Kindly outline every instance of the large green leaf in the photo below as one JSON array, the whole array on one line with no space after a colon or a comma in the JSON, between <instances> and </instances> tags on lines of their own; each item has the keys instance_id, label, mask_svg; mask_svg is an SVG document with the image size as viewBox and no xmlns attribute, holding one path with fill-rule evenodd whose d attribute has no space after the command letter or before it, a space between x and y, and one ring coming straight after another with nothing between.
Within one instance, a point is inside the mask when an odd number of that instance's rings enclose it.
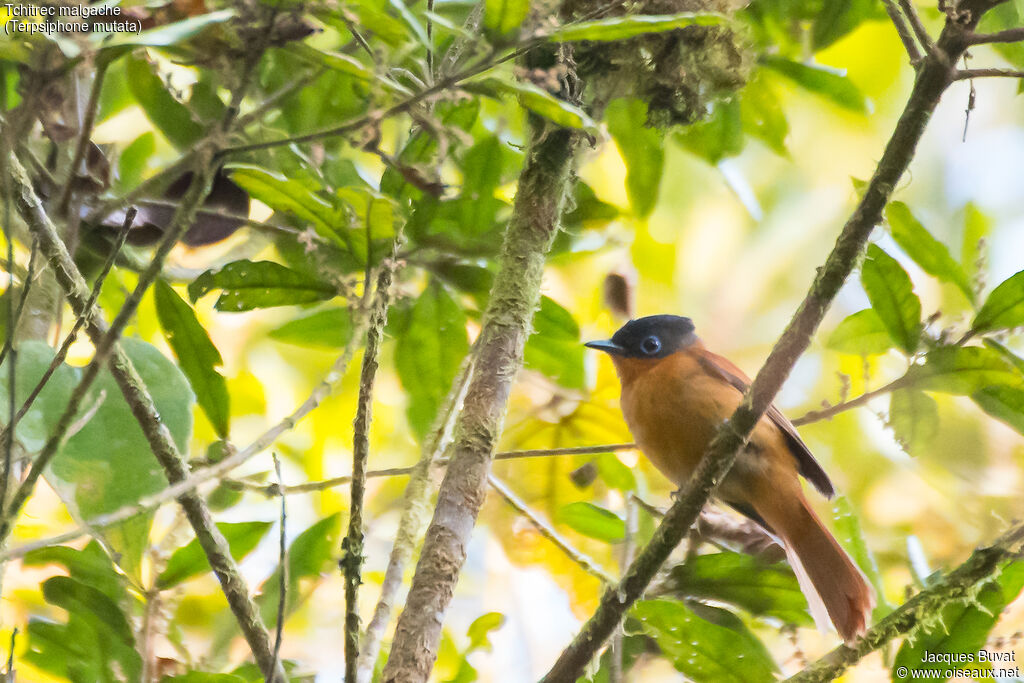
<instances>
[{"instance_id":1,"label":"large green leaf","mask_svg":"<svg viewBox=\"0 0 1024 683\"><path fill-rule=\"evenodd\" d=\"M885 598L880 571L874 556L864 537L859 518L855 510L846 497L840 496L833 502L832 523L836 538L865 575L875 592L876 604L873 615L876 621L891 611L891 607Z\"/></svg>"},{"instance_id":2,"label":"large green leaf","mask_svg":"<svg viewBox=\"0 0 1024 683\"><path fill-rule=\"evenodd\" d=\"M617 542L624 539L626 529L624 520L611 511L586 501L578 501L566 505L559 509L556 515L556 521L569 527L578 533L588 537L607 542Z\"/></svg>"},{"instance_id":3,"label":"large green leaf","mask_svg":"<svg viewBox=\"0 0 1024 683\"><path fill-rule=\"evenodd\" d=\"M974 294L967 276L962 267L952 257L947 247L932 236L912 213L907 205L901 202L891 202L886 208L886 215L893 238L902 249L927 273L957 286L969 301L973 301Z\"/></svg>"},{"instance_id":4,"label":"large green leaf","mask_svg":"<svg viewBox=\"0 0 1024 683\"><path fill-rule=\"evenodd\" d=\"M505 37L517 32L528 15L530 7L530 0L484 0L484 28L492 35L496 37Z\"/></svg>"},{"instance_id":5,"label":"large green leaf","mask_svg":"<svg viewBox=\"0 0 1024 683\"><path fill-rule=\"evenodd\" d=\"M976 333L1024 326L1024 270L1018 272L998 285L988 296L975 318L972 325L972 330Z\"/></svg>"},{"instance_id":6,"label":"large green leaf","mask_svg":"<svg viewBox=\"0 0 1024 683\"><path fill-rule=\"evenodd\" d=\"M185 150L201 138L204 133L203 126L194 119L188 107L183 104L170 94L165 84L145 59L131 57L126 60L126 74L129 87L136 100L151 121L175 147Z\"/></svg>"},{"instance_id":7,"label":"large green leaf","mask_svg":"<svg viewBox=\"0 0 1024 683\"><path fill-rule=\"evenodd\" d=\"M920 448L928 445L937 433L939 424L938 408L935 400L921 390L914 388L906 388L893 392L890 399L889 423L893 430L896 439L907 452L914 453Z\"/></svg>"},{"instance_id":8,"label":"large green leaf","mask_svg":"<svg viewBox=\"0 0 1024 683\"><path fill-rule=\"evenodd\" d=\"M360 187L346 187L338 190L335 195L344 203L348 210L348 221L344 228L343 240L349 245L358 260L363 262L367 260L369 246L376 240L389 239L394 236L396 216L394 203L392 199L374 191ZM388 252L380 248L373 256L375 263Z\"/></svg>"},{"instance_id":9,"label":"large green leaf","mask_svg":"<svg viewBox=\"0 0 1024 683\"><path fill-rule=\"evenodd\" d=\"M226 9L191 17L186 19L143 31L137 34L130 32L107 34L94 33L89 35L93 42L103 49L125 46L169 47L180 44L200 33L209 26L227 21L235 16L237 12L233 9Z\"/></svg>"},{"instance_id":10,"label":"large green leaf","mask_svg":"<svg viewBox=\"0 0 1024 683\"><path fill-rule=\"evenodd\" d=\"M811 30L811 44L815 51L823 49L849 33L872 15L875 4L874 0L824 0L823 6L820 12L816 13Z\"/></svg>"},{"instance_id":11,"label":"large green leaf","mask_svg":"<svg viewBox=\"0 0 1024 683\"><path fill-rule=\"evenodd\" d=\"M277 212L292 215L311 226L317 233L341 246L348 246L341 233L343 221L343 213L321 196L299 181L290 179L278 173L257 166L234 164L230 168L232 180L244 189L253 198L262 202Z\"/></svg>"},{"instance_id":12,"label":"large green leaf","mask_svg":"<svg viewBox=\"0 0 1024 683\"><path fill-rule=\"evenodd\" d=\"M1024 388L1015 386L997 385L983 388L971 395L972 400L982 408L985 412L1010 426L1024 435Z\"/></svg>"},{"instance_id":13,"label":"large green leaf","mask_svg":"<svg viewBox=\"0 0 1024 683\"><path fill-rule=\"evenodd\" d=\"M210 570L208 559L197 539L192 539L188 544L177 549L171 556L164 570L156 579L156 586L161 590L165 590ZM228 542L231 555L236 561L253 551L274 524L270 522L252 521L236 523L218 523L217 526Z\"/></svg>"},{"instance_id":14,"label":"large green leaf","mask_svg":"<svg viewBox=\"0 0 1024 683\"><path fill-rule=\"evenodd\" d=\"M741 107L738 97L714 103L710 116L706 119L687 126L676 132L675 138L686 149L711 164L716 165L725 158L737 155L742 151L745 143Z\"/></svg>"},{"instance_id":15,"label":"large green leaf","mask_svg":"<svg viewBox=\"0 0 1024 683\"><path fill-rule=\"evenodd\" d=\"M664 135L662 131L647 125L647 104L639 99L615 99L607 106L605 117L608 128L626 164L626 189L633 212L640 217L647 217L656 206L664 162Z\"/></svg>"},{"instance_id":16,"label":"large green leaf","mask_svg":"<svg viewBox=\"0 0 1024 683\"><path fill-rule=\"evenodd\" d=\"M42 583L43 598L49 603L86 618L98 632L113 637L128 646L134 645L134 637L127 618L115 601L98 589L69 577L55 576Z\"/></svg>"},{"instance_id":17,"label":"large green leaf","mask_svg":"<svg viewBox=\"0 0 1024 683\"><path fill-rule=\"evenodd\" d=\"M727 20L722 14L682 12L671 15L637 15L621 16L589 21L570 23L542 33L541 36L553 42L596 41L618 41L649 33L660 33L696 25L706 26L720 24Z\"/></svg>"},{"instance_id":18,"label":"large green leaf","mask_svg":"<svg viewBox=\"0 0 1024 683\"><path fill-rule=\"evenodd\" d=\"M17 440L30 452L36 452L42 448L56 424L67 403L67 398L80 376L80 371L62 363L57 368L30 409L18 423L15 431ZM20 409L51 363L55 354L52 348L40 341L26 341L18 344L16 377L16 410ZM3 389L0 393L0 423L6 427L10 412L8 386L8 376L11 355L7 354L0 368L0 385ZM0 309L0 317L6 318L6 309Z\"/></svg>"},{"instance_id":19,"label":"large green leaf","mask_svg":"<svg viewBox=\"0 0 1024 683\"><path fill-rule=\"evenodd\" d=\"M228 435L230 415L230 399L225 378L217 370L223 363L222 357L196 316L195 311L164 280L159 280L153 290L157 314L165 335L196 395L198 403L208 418L218 436L225 439Z\"/></svg>"},{"instance_id":20,"label":"large green leaf","mask_svg":"<svg viewBox=\"0 0 1024 683\"><path fill-rule=\"evenodd\" d=\"M92 416L66 442L45 474L47 480L80 517L89 519L138 502L142 497L154 494L167 486L167 479L112 375L105 369L97 379L84 404L83 411L94 410ZM195 397L188 381L177 366L153 346L140 340L129 338L122 340L122 347L138 372L154 402L162 423L167 428L179 452L186 453L191 435ZM137 573L143 552L147 547L151 514L143 514L114 527L108 527L99 532L120 555L119 564L129 574Z\"/></svg>"},{"instance_id":21,"label":"large green leaf","mask_svg":"<svg viewBox=\"0 0 1024 683\"><path fill-rule=\"evenodd\" d=\"M506 95L513 95L517 97L521 105L532 112L560 126L583 130L595 136L599 133L599 128L595 121L582 109L566 101L555 96L546 90L532 83L525 81L509 81L496 78L484 78L467 85L467 89L476 90L493 96Z\"/></svg>"},{"instance_id":22,"label":"large green leaf","mask_svg":"<svg viewBox=\"0 0 1024 683\"><path fill-rule=\"evenodd\" d=\"M50 564L60 564L66 568L69 576L100 591L112 600L119 601L126 597L125 589L126 581L123 574L118 573L112 560L97 541L93 540L82 550L66 546L52 546L31 551L25 555L21 562L25 566L44 566Z\"/></svg>"},{"instance_id":23,"label":"large green leaf","mask_svg":"<svg viewBox=\"0 0 1024 683\"><path fill-rule=\"evenodd\" d=\"M782 108L780 100L771 83L758 72L744 87L740 95L741 122L744 132L762 141L777 154L787 156L786 139L789 132L789 125Z\"/></svg>"},{"instance_id":24,"label":"large green leaf","mask_svg":"<svg viewBox=\"0 0 1024 683\"><path fill-rule=\"evenodd\" d=\"M399 377L408 395L407 415L414 432L421 438L427 433L469 348L465 314L443 285L433 280L417 300L409 314L406 327L398 338L395 353L395 362Z\"/></svg>"},{"instance_id":25,"label":"large green leaf","mask_svg":"<svg viewBox=\"0 0 1024 683\"><path fill-rule=\"evenodd\" d=\"M844 75L826 67L804 64L773 55L767 55L760 58L762 64L789 79L808 91L825 97L841 107L859 113L868 113L868 101L854 84Z\"/></svg>"},{"instance_id":26,"label":"large green leaf","mask_svg":"<svg viewBox=\"0 0 1024 683\"><path fill-rule=\"evenodd\" d=\"M861 271L861 281L873 308L894 342L906 353L913 353L919 345L921 328L921 304L913 289L912 283L906 272L900 264L875 244L870 244Z\"/></svg>"},{"instance_id":27,"label":"large green leaf","mask_svg":"<svg viewBox=\"0 0 1024 683\"><path fill-rule=\"evenodd\" d=\"M524 353L524 365L545 374L566 387L582 389L584 381L584 347L580 342L579 327L569 312L549 297L542 296L540 308L534 316L533 325L534 331L527 341Z\"/></svg>"},{"instance_id":28,"label":"large green leaf","mask_svg":"<svg viewBox=\"0 0 1024 683\"><path fill-rule=\"evenodd\" d=\"M330 308L294 319L268 333L269 337L278 341L304 346L334 349L341 348L347 345L353 333L351 315L347 308Z\"/></svg>"},{"instance_id":29,"label":"large green leaf","mask_svg":"<svg viewBox=\"0 0 1024 683\"><path fill-rule=\"evenodd\" d=\"M790 624L810 624L812 621L807 610L807 602L791 569L784 563L767 563L755 557L733 552L719 552L690 558L672 568L666 586L676 595L732 604L754 615L773 617Z\"/></svg>"},{"instance_id":30,"label":"large green leaf","mask_svg":"<svg viewBox=\"0 0 1024 683\"><path fill-rule=\"evenodd\" d=\"M654 639L665 656L671 660L676 668L691 680L721 683L757 683L775 680L776 666L764 645L749 632L735 616L723 610L714 611L714 615L722 624L703 619L681 602L666 600L639 601L631 611L643 632Z\"/></svg>"},{"instance_id":31,"label":"large green leaf","mask_svg":"<svg viewBox=\"0 0 1024 683\"><path fill-rule=\"evenodd\" d=\"M1024 385L1023 375L998 352L988 347L953 347L938 348L928 353L924 365L913 365L908 372L908 377L915 387L926 390L962 395L971 395L989 386L1002 385L1016 387Z\"/></svg>"},{"instance_id":32,"label":"large green leaf","mask_svg":"<svg viewBox=\"0 0 1024 683\"><path fill-rule=\"evenodd\" d=\"M979 660L978 653L984 648L990 633L1006 606L1017 598L1024 586L1024 562L1016 561L1006 565L996 579L988 582L978 592L973 592L970 602L957 601L949 603L904 641L895 658L893 670L909 670L923 674L930 673L928 680L948 681L946 673L958 669L988 669L991 665ZM970 660L963 660L965 655L972 656ZM951 665L949 661L962 663Z\"/></svg>"},{"instance_id":33,"label":"large green leaf","mask_svg":"<svg viewBox=\"0 0 1024 683\"><path fill-rule=\"evenodd\" d=\"M844 353L859 355L875 355L884 353L893 347L892 339L886 327L874 309L869 308L859 311L848 316L839 324L826 341L826 347Z\"/></svg>"},{"instance_id":34,"label":"large green leaf","mask_svg":"<svg viewBox=\"0 0 1024 683\"><path fill-rule=\"evenodd\" d=\"M193 303L210 291L217 289L223 290L215 304L217 310L235 312L269 307L310 303L331 299L337 295L336 286L272 261L259 261L239 260L203 273L188 286L188 294Z\"/></svg>"}]
</instances>

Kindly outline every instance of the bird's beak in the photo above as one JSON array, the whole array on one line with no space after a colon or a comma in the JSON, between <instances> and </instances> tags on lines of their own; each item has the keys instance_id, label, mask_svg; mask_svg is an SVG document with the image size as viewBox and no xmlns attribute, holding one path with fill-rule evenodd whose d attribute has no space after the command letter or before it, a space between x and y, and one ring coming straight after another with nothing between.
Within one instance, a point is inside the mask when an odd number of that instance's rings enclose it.
<instances>
[{"instance_id":1,"label":"bird's beak","mask_svg":"<svg viewBox=\"0 0 1024 683\"><path fill-rule=\"evenodd\" d=\"M599 340L584 343L586 347L596 349L617 356L621 356L625 354L625 348L610 340Z\"/></svg>"}]
</instances>

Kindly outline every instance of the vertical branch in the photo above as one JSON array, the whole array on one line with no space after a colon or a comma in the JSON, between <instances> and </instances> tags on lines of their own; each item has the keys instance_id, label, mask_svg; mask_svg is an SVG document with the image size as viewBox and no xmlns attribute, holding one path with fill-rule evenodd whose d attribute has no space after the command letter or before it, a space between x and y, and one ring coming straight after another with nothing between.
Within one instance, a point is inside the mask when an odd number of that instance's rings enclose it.
<instances>
[{"instance_id":1,"label":"vertical branch","mask_svg":"<svg viewBox=\"0 0 1024 683\"><path fill-rule=\"evenodd\" d=\"M362 581L361 574L363 559L363 507L365 494L366 468L369 455L369 430L372 419L372 406L373 388L378 365L379 350L387 320L392 280L401 239L400 233L394 241L390 259L382 265L377 281L373 308L366 336L367 341L362 366L356 416L354 420L353 463L350 493L350 516L347 534L342 543L342 556L340 563L344 573L346 606L344 647L345 657L345 683L356 683L358 672L360 622L358 608L358 588ZM369 270L369 237L368 233L368 268ZM370 287L369 276L365 286Z\"/></svg>"},{"instance_id":2,"label":"vertical branch","mask_svg":"<svg viewBox=\"0 0 1024 683\"><path fill-rule=\"evenodd\" d=\"M909 164L929 120L944 91L952 81L954 64L966 48L966 34L981 16L977 11L962 25L949 20L935 48L927 53L907 104L864 195L839 236L823 267L819 268L813 284L732 417L720 427L697 468L649 542L629 568L618 586L605 591L597 610L543 678L543 683L568 683L577 679L586 665L622 620L627 610L639 598L659 568L695 522L704 505L730 469L738 453L807 346L836 294L852 271L894 188Z\"/></svg>"},{"instance_id":3,"label":"vertical branch","mask_svg":"<svg viewBox=\"0 0 1024 683\"><path fill-rule=\"evenodd\" d=\"M537 304L546 256L557 231L564 201L572 185L570 170L577 143L576 133L548 126L531 117L530 148L519 181L512 217L504 238L498 269L484 316L473 373L455 428L454 456L444 478L404 610L400 616L383 679L387 683L425 681L435 661L443 617L466 556L466 546L484 498L494 448L504 420L509 392L522 362L523 350Z\"/></svg>"},{"instance_id":4,"label":"vertical branch","mask_svg":"<svg viewBox=\"0 0 1024 683\"><path fill-rule=\"evenodd\" d=\"M404 506L382 583L380 595L370 622L366 630L359 657L358 683L370 683L379 653L384 633L392 617L393 604L401 586L404 573L411 558L429 511L428 502L430 490L428 486L430 471L450 442L455 412L461 403L472 372L472 361L475 355L475 345L464 360L442 405L428 439L424 440L420 461L409 471L410 479L403 496Z\"/></svg>"},{"instance_id":5,"label":"vertical branch","mask_svg":"<svg viewBox=\"0 0 1024 683\"><path fill-rule=\"evenodd\" d=\"M279 593L276 620L273 653L273 669L277 670L280 665L280 653L283 637L283 630L287 600L287 591L289 579L287 548L286 522L287 518L286 500L279 456L274 452L273 461L280 493L279 544L279 564L280 568L278 589ZM285 679L280 679L277 683L285 683Z\"/></svg>"}]
</instances>

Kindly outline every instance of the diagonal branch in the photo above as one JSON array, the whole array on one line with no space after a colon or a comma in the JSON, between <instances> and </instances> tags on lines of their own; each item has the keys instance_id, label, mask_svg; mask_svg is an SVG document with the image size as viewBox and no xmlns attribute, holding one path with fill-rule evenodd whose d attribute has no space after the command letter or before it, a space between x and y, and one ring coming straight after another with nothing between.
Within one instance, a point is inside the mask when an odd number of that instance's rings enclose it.
<instances>
[{"instance_id":1,"label":"diagonal branch","mask_svg":"<svg viewBox=\"0 0 1024 683\"><path fill-rule=\"evenodd\" d=\"M1024 523L1017 523L990 545L976 550L967 561L915 596L884 618L851 647L844 645L839 646L795 675L787 679L787 683L815 683L834 680L850 666L895 638L910 631L927 619L934 619L939 609L952 601L971 598L975 587L996 575L1005 561L1019 558L1024 537Z\"/></svg>"},{"instance_id":2,"label":"diagonal branch","mask_svg":"<svg viewBox=\"0 0 1024 683\"><path fill-rule=\"evenodd\" d=\"M734 462L737 454L781 387L795 363L808 346L828 307L855 266L875 225L881 222L881 212L910 162L931 115L952 79L951 68L966 48L965 34L981 16L977 13L967 26L948 21L935 49L927 53L907 104L863 197L841 232L831 253L817 275L807 295L756 377L739 408L729 420L719 428L697 469L667 513L650 542L631 565L618 585L606 591L597 610L541 681L545 683L568 683L575 680L620 622L629 608L642 594L659 568L693 525L704 506Z\"/></svg>"},{"instance_id":3,"label":"diagonal branch","mask_svg":"<svg viewBox=\"0 0 1024 683\"><path fill-rule=\"evenodd\" d=\"M911 64L917 67L920 61L922 56L909 26L893 0L884 0L885 9L891 20L909 56Z\"/></svg>"}]
</instances>

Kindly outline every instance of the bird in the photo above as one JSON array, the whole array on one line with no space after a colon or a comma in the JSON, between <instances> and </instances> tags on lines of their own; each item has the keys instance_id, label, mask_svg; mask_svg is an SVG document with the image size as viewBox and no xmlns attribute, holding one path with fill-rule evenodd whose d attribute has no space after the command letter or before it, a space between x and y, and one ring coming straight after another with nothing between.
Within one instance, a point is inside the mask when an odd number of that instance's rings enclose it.
<instances>
[{"instance_id":1,"label":"bird","mask_svg":"<svg viewBox=\"0 0 1024 683\"><path fill-rule=\"evenodd\" d=\"M697 467L719 425L734 413L751 381L729 360L709 350L696 334L691 318L673 315L654 315L628 321L608 340L586 342L585 346L609 354L621 383L621 408L626 422L640 450L669 480L681 488ZM781 542L819 629L826 630L829 622L848 645L865 633L876 598L863 573L831 534L807 501L800 482L801 475L827 499L835 496L835 487L788 419L774 406L770 406L753 430L747 443L717 490L718 499L749 518Z\"/></svg>"}]
</instances>

